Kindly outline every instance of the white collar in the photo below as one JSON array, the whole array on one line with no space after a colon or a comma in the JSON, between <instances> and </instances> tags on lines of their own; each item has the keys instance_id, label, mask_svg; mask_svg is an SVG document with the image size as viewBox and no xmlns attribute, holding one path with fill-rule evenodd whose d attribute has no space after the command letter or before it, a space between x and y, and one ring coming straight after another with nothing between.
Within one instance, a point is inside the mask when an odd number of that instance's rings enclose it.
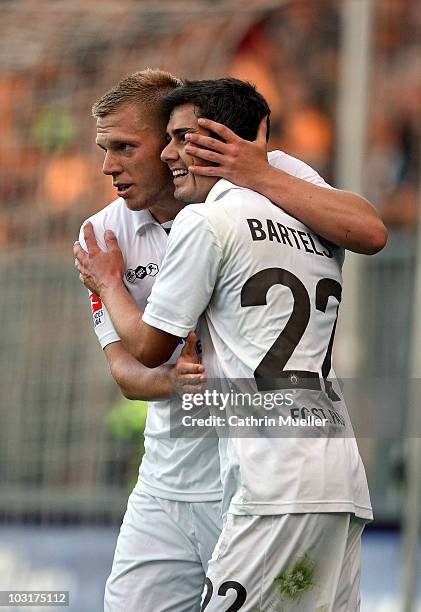
<instances>
[{"instance_id":1,"label":"white collar","mask_svg":"<svg viewBox=\"0 0 421 612\"><path fill-rule=\"evenodd\" d=\"M131 218L133 222L135 233L140 233L143 229L149 225L153 225L162 226L153 216L148 209L144 209L139 211L129 211Z\"/></svg>"},{"instance_id":2,"label":"white collar","mask_svg":"<svg viewBox=\"0 0 421 612\"><path fill-rule=\"evenodd\" d=\"M241 189L241 188L225 179L221 178L211 189L208 194L204 203L209 204L221 198L227 192L233 189Z\"/></svg>"}]
</instances>

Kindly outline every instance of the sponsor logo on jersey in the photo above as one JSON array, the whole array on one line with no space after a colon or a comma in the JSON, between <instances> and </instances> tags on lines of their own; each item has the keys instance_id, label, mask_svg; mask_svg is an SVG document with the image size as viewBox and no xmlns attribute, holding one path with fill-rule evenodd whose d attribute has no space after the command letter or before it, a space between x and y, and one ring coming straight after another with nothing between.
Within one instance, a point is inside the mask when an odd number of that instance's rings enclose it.
<instances>
[{"instance_id":1,"label":"sponsor logo on jersey","mask_svg":"<svg viewBox=\"0 0 421 612\"><path fill-rule=\"evenodd\" d=\"M90 296L91 304L91 308L93 316L94 326L95 327L103 323L104 318L104 314L102 302L101 298L95 294L92 293Z\"/></svg>"},{"instance_id":2,"label":"sponsor logo on jersey","mask_svg":"<svg viewBox=\"0 0 421 612\"><path fill-rule=\"evenodd\" d=\"M145 266L140 265L135 269L128 269L125 274L125 277L128 282L133 284L139 279L141 280L147 276L154 276L158 273L159 269L158 265L154 263L150 263Z\"/></svg>"}]
</instances>

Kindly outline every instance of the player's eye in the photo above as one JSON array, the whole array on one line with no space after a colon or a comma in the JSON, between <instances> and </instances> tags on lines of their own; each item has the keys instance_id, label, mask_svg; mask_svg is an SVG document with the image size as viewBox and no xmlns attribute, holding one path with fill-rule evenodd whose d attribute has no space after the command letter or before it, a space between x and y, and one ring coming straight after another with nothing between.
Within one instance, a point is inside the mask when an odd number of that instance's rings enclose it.
<instances>
[{"instance_id":1,"label":"player's eye","mask_svg":"<svg viewBox=\"0 0 421 612\"><path fill-rule=\"evenodd\" d=\"M118 150L123 151L127 151L131 149L134 146L128 143L119 143L118 146Z\"/></svg>"}]
</instances>

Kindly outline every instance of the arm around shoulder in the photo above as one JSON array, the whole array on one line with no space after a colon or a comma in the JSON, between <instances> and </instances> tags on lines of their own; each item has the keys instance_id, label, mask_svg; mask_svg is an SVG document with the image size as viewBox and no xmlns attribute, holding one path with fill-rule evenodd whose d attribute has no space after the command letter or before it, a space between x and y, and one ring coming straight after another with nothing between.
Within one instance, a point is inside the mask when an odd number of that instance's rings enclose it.
<instances>
[{"instance_id":1,"label":"arm around shoulder","mask_svg":"<svg viewBox=\"0 0 421 612\"><path fill-rule=\"evenodd\" d=\"M387 239L387 230L374 206L363 197L351 192L332 188L293 176L282 170L271 166L267 164L256 176L255 190L263 194L276 205L302 222L315 232L332 243L358 253L371 255L377 253L385 246Z\"/></svg>"}]
</instances>

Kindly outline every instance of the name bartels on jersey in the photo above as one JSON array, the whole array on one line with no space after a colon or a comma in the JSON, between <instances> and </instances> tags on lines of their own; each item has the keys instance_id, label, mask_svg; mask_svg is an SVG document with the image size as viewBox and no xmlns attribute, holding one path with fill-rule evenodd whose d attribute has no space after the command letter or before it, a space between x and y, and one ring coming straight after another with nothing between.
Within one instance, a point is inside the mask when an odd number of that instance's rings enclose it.
<instances>
[{"instance_id":1,"label":"name bartels on jersey","mask_svg":"<svg viewBox=\"0 0 421 612\"><path fill-rule=\"evenodd\" d=\"M276 242L292 248L323 257L332 258L333 254L328 243L320 237L305 231L296 229L271 220L272 219L261 220L254 218L246 219L251 235L253 241L266 241Z\"/></svg>"}]
</instances>

